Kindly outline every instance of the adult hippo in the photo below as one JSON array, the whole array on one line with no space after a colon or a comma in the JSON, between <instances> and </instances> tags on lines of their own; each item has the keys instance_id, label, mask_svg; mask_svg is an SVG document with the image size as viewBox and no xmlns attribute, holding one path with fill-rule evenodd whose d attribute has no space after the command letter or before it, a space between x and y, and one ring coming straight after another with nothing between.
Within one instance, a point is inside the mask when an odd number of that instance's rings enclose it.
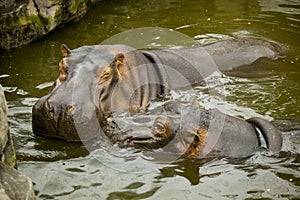
<instances>
[{"instance_id":1,"label":"adult hippo","mask_svg":"<svg viewBox=\"0 0 300 200\"><path fill-rule=\"evenodd\" d=\"M33 133L38 136L59 138L71 141L89 140L99 134L105 118L115 111L144 111L151 100L164 97L171 89L186 88L198 83L210 75L233 69L245 65L249 65L259 59L264 57L275 59L279 57L283 50L281 46L273 42L252 38L240 38L221 41L208 45L189 48L146 51L138 50L122 45L103 45L85 46L72 50L65 45L61 46L63 58L59 64L59 75L50 93L40 98L33 107L32 121Z\"/></svg>"},{"instance_id":2,"label":"adult hippo","mask_svg":"<svg viewBox=\"0 0 300 200\"><path fill-rule=\"evenodd\" d=\"M191 105L181 105L175 101L169 101L163 105L164 110L160 116L152 120L152 125L148 128L139 129L137 125L132 125L129 120L131 127L129 130L124 123L124 117L121 121L117 117L111 122L107 124L106 133L113 143L117 143L122 147L134 147L151 150L153 149L162 148L164 152L175 153L180 155L206 157L206 156L219 157L246 157L250 156L256 151L263 147L274 153L278 153L281 149L282 145L282 135L279 129L268 121L262 118L256 117L245 120L227 115L215 109L203 109L196 101ZM141 116L136 117L141 119ZM145 119L140 121L146 121Z\"/></svg>"}]
</instances>

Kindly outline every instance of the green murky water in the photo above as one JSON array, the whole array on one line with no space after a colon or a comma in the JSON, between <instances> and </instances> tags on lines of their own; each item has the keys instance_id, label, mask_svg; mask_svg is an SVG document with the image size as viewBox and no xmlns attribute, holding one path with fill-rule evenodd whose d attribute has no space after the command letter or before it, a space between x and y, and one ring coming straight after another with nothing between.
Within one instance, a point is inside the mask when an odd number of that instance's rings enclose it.
<instances>
[{"instance_id":1,"label":"green murky water","mask_svg":"<svg viewBox=\"0 0 300 200\"><path fill-rule=\"evenodd\" d=\"M174 30L186 35L197 42L205 43L219 39L240 36L253 36L267 38L288 46L290 50L286 57L275 61L262 61L254 66L229 73L209 88L195 88L199 96L199 100L205 107L216 107L229 114L246 118L259 115L269 119L274 118L300 118L299 108L300 102L300 2L296 0L255 0L247 1L217 0L181 1L177 0L123 1L114 0L109 2L102 1L92 8L83 20L56 31L39 41L17 49L1 53L0 62L0 82L5 90L9 108L10 129L14 138L18 159L19 170L30 176L35 184L35 189L39 199L241 199L300 199L300 193L300 132L285 133L283 150L278 157L259 152L250 158L241 160L230 160L226 159L207 161L188 159L175 162L171 164L156 164L146 159L137 160L139 167L131 165L129 152L123 151L110 154L105 151L105 146L90 153L80 144L34 137L31 130L31 108L37 99L48 92L53 81L58 75L58 63L61 57L59 47L61 43L66 43L71 48L100 43L118 33L132 29L146 27L160 27ZM160 33L154 33L145 39L144 46L162 48L174 45L185 45L184 42L160 38ZM211 90L226 97L224 102L206 90ZM130 43L136 40L129 41L124 38L124 43ZM179 94L185 97L189 97L185 94ZM123 156L118 156L121 152Z\"/></svg>"}]
</instances>

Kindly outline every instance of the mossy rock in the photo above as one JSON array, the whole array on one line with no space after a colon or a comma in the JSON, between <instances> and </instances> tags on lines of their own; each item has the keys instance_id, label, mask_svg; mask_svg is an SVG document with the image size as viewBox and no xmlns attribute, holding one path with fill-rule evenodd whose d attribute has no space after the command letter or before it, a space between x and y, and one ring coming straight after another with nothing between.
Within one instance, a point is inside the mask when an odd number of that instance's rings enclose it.
<instances>
[{"instance_id":1,"label":"mossy rock","mask_svg":"<svg viewBox=\"0 0 300 200\"><path fill-rule=\"evenodd\" d=\"M13 47L17 47L28 43L39 38L40 36L45 34L44 23L41 19L36 8L35 7L33 1L29 1L28 4L19 5L19 8L12 7L12 9L18 9L16 10L7 10L7 13L2 13L0 20L0 48L4 49L8 49Z\"/></svg>"},{"instance_id":2,"label":"mossy rock","mask_svg":"<svg viewBox=\"0 0 300 200\"><path fill-rule=\"evenodd\" d=\"M51 0L47 1L41 0L8 0L11 2L15 2L6 7L0 7L3 12L0 16L0 49L8 49L26 44L32 41L36 40L45 35L53 30L66 24L70 22L75 21L80 19L87 13L90 0Z\"/></svg>"},{"instance_id":3,"label":"mossy rock","mask_svg":"<svg viewBox=\"0 0 300 200\"><path fill-rule=\"evenodd\" d=\"M70 6L70 12L75 14L76 12L77 18L78 19L79 19L83 17L86 13L88 8L89 2L88 0L75 0L72 6Z\"/></svg>"}]
</instances>

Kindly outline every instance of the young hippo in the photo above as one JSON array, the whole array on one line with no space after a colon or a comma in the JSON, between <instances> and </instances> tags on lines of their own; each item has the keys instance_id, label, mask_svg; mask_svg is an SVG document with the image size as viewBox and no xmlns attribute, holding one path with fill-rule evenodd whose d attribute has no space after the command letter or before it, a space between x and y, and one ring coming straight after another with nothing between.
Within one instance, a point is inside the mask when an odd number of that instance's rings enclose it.
<instances>
[{"instance_id":1,"label":"young hippo","mask_svg":"<svg viewBox=\"0 0 300 200\"><path fill-rule=\"evenodd\" d=\"M148 119L149 123L154 122L151 127L149 126L141 131L141 127L137 128L134 124L127 129L123 126L122 130L116 126L119 122L110 124L106 130L111 140L123 147L136 147L149 149L162 148L161 150L179 154L203 157L207 156L220 157L246 157L250 156L256 151L263 147L267 148L271 152L277 153L281 150L282 144L282 136L279 130L267 120L257 117L244 120L227 115L215 109L205 109L200 107L198 103L194 103L193 105L181 106L175 101L171 101L163 105L165 114L158 116L155 120Z\"/></svg>"}]
</instances>

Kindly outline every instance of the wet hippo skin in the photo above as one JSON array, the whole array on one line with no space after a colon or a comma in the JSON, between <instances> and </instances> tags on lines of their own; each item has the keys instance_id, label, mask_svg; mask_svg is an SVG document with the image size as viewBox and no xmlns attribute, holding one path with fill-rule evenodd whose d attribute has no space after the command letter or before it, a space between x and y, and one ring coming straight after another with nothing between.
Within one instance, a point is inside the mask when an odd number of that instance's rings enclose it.
<instances>
[{"instance_id":1,"label":"wet hippo skin","mask_svg":"<svg viewBox=\"0 0 300 200\"><path fill-rule=\"evenodd\" d=\"M133 127L130 129L122 129L122 123L116 123L121 126L110 127L106 135L111 139L113 143L116 143L123 147L133 147L151 150L157 148L162 148L164 152L176 153L188 156L207 157L205 156L218 157L227 157L238 158L251 156L255 152L263 148L268 150L273 153L277 153L281 150L282 144L282 133L272 124L268 121L262 118L256 117L244 120L225 114L215 109L205 109L199 106L198 102L194 102L193 105L181 105L173 101L170 101L164 104L165 112L155 119L151 128L138 129ZM174 113L174 110L181 110L182 111Z\"/></svg>"},{"instance_id":2,"label":"wet hippo skin","mask_svg":"<svg viewBox=\"0 0 300 200\"><path fill-rule=\"evenodd\" d=\"M101 45L85 46L72 50L65 45L61 46L63 58L59 64L59 75L50 93L40 98L33 107L32 118L33 133L38 136L59 138L70 141L76 141L89 140L97 136L106 122L106 118L113 112L119 111L138 112L145 112L150 101L164 97L173 89L185 89L199 83L207 77L213 74L219 74L223 71L231 70L244 65L248 65L264 57L272 59L278 58L283 53L283 48L275 43L253 38L240 38L221 41L209 45L189 48L147 51L137 50L128 46L120 45Z\"/></svg>"}]
</instances>

